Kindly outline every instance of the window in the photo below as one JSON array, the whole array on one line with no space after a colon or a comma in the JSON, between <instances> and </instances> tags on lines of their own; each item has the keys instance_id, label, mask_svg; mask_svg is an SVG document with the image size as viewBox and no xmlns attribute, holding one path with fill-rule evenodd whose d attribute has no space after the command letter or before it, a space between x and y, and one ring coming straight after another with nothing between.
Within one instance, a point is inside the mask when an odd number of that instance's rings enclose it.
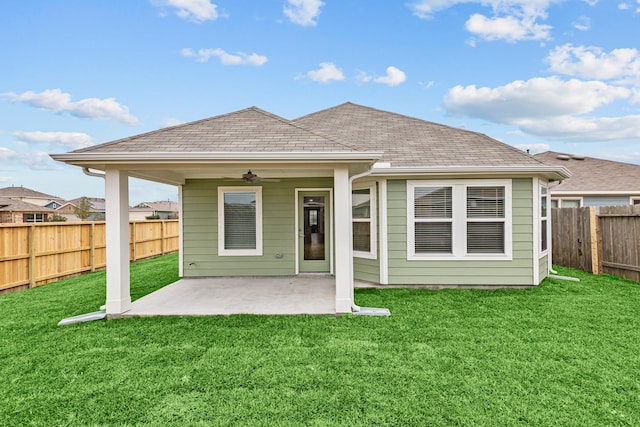
<instances>
[{"instance_id":1,"label":"window","mask_svg":"<svg viewBox=\"0 0 640 427\"><path fill-rule=\"evenodd\" d=\"M358 257L375 259L377 251L376 230L376 218L375 193L376 189L375 184L370 187L352 190L352 216L353 238L353 246L354 256Z\"/></svg>"},{"instance_id":2,"label":"window","mask_svg":"<svg viewBox=\"0 0 640 427\"><path fill-rule=\"evenodd\" d=\"M505 231L504 227L505 217L505 188L500 186L493 187L467 187L467 253L491 253L500 254L504 253Z\"/></svg>"},{"instance_id":3,"label":"window","mask_svg":"<svg viewBox=\"0 0 640 427\"><path fill-rule=\"evenodd\" d=\"M511 259L511 180L469 180L450 183L422 181L408 181L408 220L407 225L408 259Z\"/></svg>"},{"instance_id":4,"label":"window","mask_svg":"<svg viewBox=\"0 0 640 427\"><path fill-rule=\"evenodd\" d=\"M41 222L45 222L46 218L46 214L38 213L25 213L23 217L23 221L26 222L34 223Z\"/></svg>"},{"instance_id":5,"label":"window","mask_svg":"<svg viewBox=\"0 0 640 427\"><path fill-rule=\"evenodd\" d=\"M541 186L540 189L540 216L541 220L540 231L540 249L542 253L548 250L548 215L547 202L548 198L547 194L548 192L547 187Z\"/></svg>"},{"instance_id":6,"label":"window","mask_svg":"<svg viewBox=\"0 0 640 427\"><path fill-rule=\"evenodd\" d=\"M218 254L222 256L236 255L241 256L249 255L254 256L262 255L262 200L261 187L218 187Z\"/></svg>"}]
</instances>

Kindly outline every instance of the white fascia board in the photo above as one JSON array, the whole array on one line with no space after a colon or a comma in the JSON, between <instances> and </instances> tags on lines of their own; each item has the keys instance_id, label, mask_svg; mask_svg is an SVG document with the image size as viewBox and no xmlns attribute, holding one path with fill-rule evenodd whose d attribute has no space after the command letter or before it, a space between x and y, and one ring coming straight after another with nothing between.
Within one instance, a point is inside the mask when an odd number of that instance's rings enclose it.
<instances>
[{"instance_id":1,"label":"white fascia board","mask_svg":"<svg viewBox=\"0 0 640 427\"><path fill-rule=\"evenodd\" d=\"M422 176L436 175L440 176L447 175L491 175L504 174L512 176L515 175L541 175L547 177L558 179L563 179L571 177L571 172L564 167L558 166L501 166L497 167L493 166L439 166L437 167L374 167L371 175L384 176L390 176L407 175Z\"/></svg>"},{"instance_id":2,"label":"white fascia board","mask_svg":"<svg viewBox=\"0 0 640 427\"><path fill-rule=\"evenodd\" d=\"M613 195L618 196L640 195L640 190L616 191L609 191L605 190L599 191L571 191L555 190L551 188L550 190L551 194L555 197L570 196L576 197L583 196L609 196Z\"/></svg>"},{"instance_id":3,"label":"white fascia board","mask_svg":"<svg viewBox=\"0 0 640 427\"><path fill-rule=\"evenodd\" d=\"M109 163L127 163L131 162L140 163L217 163L256 161L271 161L290 162L294 161L315 162L337 161L346 162L372 162L381 158L383 153L375 152L145 152L127 153L121 152L103 153L81 152L79 153L51 154L50 156L55 160L71 164L88 162L104 164Z\"/></svg>"}]
</instances>

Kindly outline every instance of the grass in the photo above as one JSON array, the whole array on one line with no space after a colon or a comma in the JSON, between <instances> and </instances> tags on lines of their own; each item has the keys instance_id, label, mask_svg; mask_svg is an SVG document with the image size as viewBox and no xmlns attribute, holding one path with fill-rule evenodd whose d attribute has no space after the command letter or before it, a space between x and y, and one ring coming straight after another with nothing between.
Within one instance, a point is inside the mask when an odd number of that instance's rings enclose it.
<instances>
[{"instance_id":1,"label":"grass","mask_svg":"<svg viewBox=\"0 0 640 427\"><path fill-rule=\"evenodd\" d=\"M534 289L487 291L455 290L358 290L355 298L360 305L391 308L392 317L324 316L260 316L133 318L56 327L59 319L96 310L104 301L104 272L99 272L0 297L0 426L122 425L195 426L214 425L291 426L358 425L533 425L537 426L640 425L640 284L607 276L598 277L562 267L560 274L581 277L581 283L551 280ZM177 279L177 256L171 255L132 264L132 295L134 299Z\"/></svg>"}]
</instances>

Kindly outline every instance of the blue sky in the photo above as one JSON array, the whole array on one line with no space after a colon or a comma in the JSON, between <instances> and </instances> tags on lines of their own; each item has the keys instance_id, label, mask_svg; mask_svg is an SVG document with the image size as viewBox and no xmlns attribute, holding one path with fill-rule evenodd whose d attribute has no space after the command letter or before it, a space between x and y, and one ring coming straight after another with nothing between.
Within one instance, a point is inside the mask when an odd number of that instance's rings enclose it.
<instances>
[{"instance_id":1,"label":"blue sky","mask_svg":"<svg viewBox=\"0 0 640 427\"><path fill-rule=\"evenodd\" d=\"M20 185L68 199L83 196L103 197L105 187L100 179L85 176L80 169L52 161L49 155L254 106L291 119L348 101L483 133L517 147L538 152L549 149L640 164L640 0L419 0L397 1L345 0L138 0L134 1L64 0L45 2L38 0L0 0L0 187ZM177 199L177 188L131 179L130 202Z\"/></svg>"}]
</instances>

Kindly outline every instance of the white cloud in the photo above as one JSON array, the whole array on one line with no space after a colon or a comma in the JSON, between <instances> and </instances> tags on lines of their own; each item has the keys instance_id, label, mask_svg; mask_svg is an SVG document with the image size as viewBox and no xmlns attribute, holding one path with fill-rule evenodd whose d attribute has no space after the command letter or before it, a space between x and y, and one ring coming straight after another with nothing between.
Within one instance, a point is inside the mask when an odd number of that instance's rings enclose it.
<instances>
[{"instance_id":1,"label":"white cloud","mask_svg":"<svg viewBox=\"0 0 640 427\"><path fill-rule=\"evenodd\" d=\"M298 25L305 26L317 26L317 19L320 13L320 8L325 4L319 0L287 0L288 5L283 6L283 12L290 20L292 22Z\"/></svg>"},{"instance_id":2,"label":"white cloud","mask_svg":"<svg viewBox=\"0 0 640 427\"><path fill-rule=\"evenodd\" d=\"M627 88L609 85L600 81L561 80L557 77L548 77L513 82L496 88L469 86L457 86L449 90L444 99L444 105L450 114L478 118L497 123L514 125L524 132L553 139L580 141L598 141L640 137L640 116L634 115L619 117L591 117L586 115L601 107L620 99L631 99L635 95L633 91Z\"/></svg>"},{"instance_id":3,"label":"white cloud","mask_svg":"<svg viewBox=\"0 0 640 427\"><path fill-rule=\"evenodd\" d=\"M637 6L636 6L631 2L627 2L619 3L617 7L621 10L632 10L635 6L635 13L640 13L640 0L637 0Z\"/></svg>"},{"instance_id":4,"label":"white cloud","mask_svg":"<svg viewBox=\"0 0 640 427\"><path fill-rule=\"evenodd\" d=\"M470 86L457 86L453 88L445 95L444 104L448 111L453 114L482 118L493 122L515 124L520 120L529 118L546 119L561 115L589 113L598 107L608 104L618 99L628 98L631 94L631 90L615 86L611 86L599 81L582 81L574 79L565 81L555 77L535 78L525 81L515 81L503 86L494 88Z\"/></svg>"},{"instance_id":5,"label":"white cloud","mask_svg":"<svg viewBox=\"0 0 640 427\"><path fill-rule=\"evenodd\" d=\"M546 59L550 66L548 70L557 73L591 79L614 80L620 83L640 84L640 52L634 48L621 48L606 52L599 47L587 46L574 46L570 43L557 47L550 52Z\"/></svg>"},{"instance_id":6,"label":"white cloud","mask_svg":"<svg viewBox=\"0 0 640 427\"><path fill-rule=\"evenodd\" d=\"M170 7L178 10L174 11L180 18L194 22L199 23L209 20L216 20L219 16L217 12L217 6L208 0L152 0L152 4L159 7Z\"/></svg>"},{"instance_id":7,"label":"white cloud","mask_svg":"<svg viewBox=\"0 0 640 427\"><path fill-rule=\"evenodd\" d=\"M578 18L578 19L573 25L577 30L582 31L587 31L591 29L591 21L590 17L582 16Z\"/></svg>"},{"instance_id":8,"label":"white cloud","mask_svg":"<svg viewBox=\"0 0 640 427\"><path fill-rule=\"evenodd\" d=\"M34 170L59 170L63 167L53 161L47 153L41 151L23 152L18 152L4 147L0 147L0 159L7 164L13 164L26 166Z\"/></svg>"},{"instance_id":9,"label":"white cloud","mask_svg":"<svg viewBox=\"0 0 640 427\"><path fill-rule=\"evenodd\" d=\"M386 75L384 76L375 78L373 81L378 83L385 84L391 87L396 86L406 81L406 74L398 68L393 66L389 66L386 70Z\"/></svg>"},{"instance_id":10,"label":"white cloud","mask_svg":"<svg viewBox=\"0 0 640 427\"><path fill-rule=\"evenodd\" d=\"M629 115L620 117L587 117L565 116L555 117L542 121L534 120L521 122L521 127L528 133L558 140L581 142L602 141L606 141L624 139L636 139L640 138L640 115Z\"/></svg>"},{"instance_id":11,"label":"white cloud","mask_svg":"<svg viewBox=\"0 0 640 427\"><path fill-rule=\"evenodd\" d=\"M366 83L373 82L387 85L392 87L400 84L406 81L406 74L395 66L389 66L386 70L386 76L375 77L362 71L358 72L356 79L359 83Z\"/></svg>"},{"instance_id":12,"label":"white cloud","mask_svg":"<svg viewBox=\"0 0 640 427\"><path fill-rule=\"evenodd\" d=\"M547 18L547 10L552 3L559 2L564 0L421 0L408 4L414 15L424 19L430 19L438 12L455 6L459 4L475 3L484 6L492 7L492 16L476 13L470 16L465 25L468 31L486 40L504 40L510 42L522 40L546 40L551 38L551 26L542 24L537 21ZM471 45L475 44L474 40Z\"/></svg>"},{"instance_id":13,"label":"white cloud","mask_svg":"<svg viewBox=\"0 0 640 427\"><path fill-rule=\"evenodd\" d=\"M86 147L92 144L92 139L88 134L77 132L49 132L35 131L33 132L17 131L13 133L17 138L24 142L56 144L65 147L72 149L77 149Z\"/></svg>"},{"instance_id":14,"label":"white cloud","mask_svg":"<svg viewBox=\"0 0 640 427\"><path fill-rule=\"evenodd\" d=\"M344 73L331 62L324 62L319 64L320 66L319 70L314 70L307 72L307 75L311 80L323 83L327 83L333 80L340 81L345 79Z\"/></svg>"},{"instance_id":15,"label":"white cloud","mask_svg":"<svg viewBox=\"0 0 640 427\"><path fill-rule=\"evenodd\" d=\"M27 91L21 94L11 92L0 94L3 97L8 99L13 102L22 102L34 107L43 109L58 113L66 112L76 117L83 118L88 118L96 120L116 120L131 125L135 125L140 123L138 119L129 113L128 107L117 102L115 98L87 98L72 102L70 93L65 93L58 89L49 89L38 93L31 91Z\"/></svg>"},{"instance_id":16,"label":"white cloud","mask_svg":"<svg viewBox=\"0 0 640 427\"><path fill-rule=\"evenodd\" d=\"M220 62L224 65L240 65L263 66L269 59L265 56L259 55L255 53L250 54L246 54L242 52L236 52L236 54L230 54L219 48L211 49L199 49L198 51L188 48L183 48L181 51L182 56L195 58L199 62L207 62L211 56L219 57Z\"/></svg>"}]
</instances>

